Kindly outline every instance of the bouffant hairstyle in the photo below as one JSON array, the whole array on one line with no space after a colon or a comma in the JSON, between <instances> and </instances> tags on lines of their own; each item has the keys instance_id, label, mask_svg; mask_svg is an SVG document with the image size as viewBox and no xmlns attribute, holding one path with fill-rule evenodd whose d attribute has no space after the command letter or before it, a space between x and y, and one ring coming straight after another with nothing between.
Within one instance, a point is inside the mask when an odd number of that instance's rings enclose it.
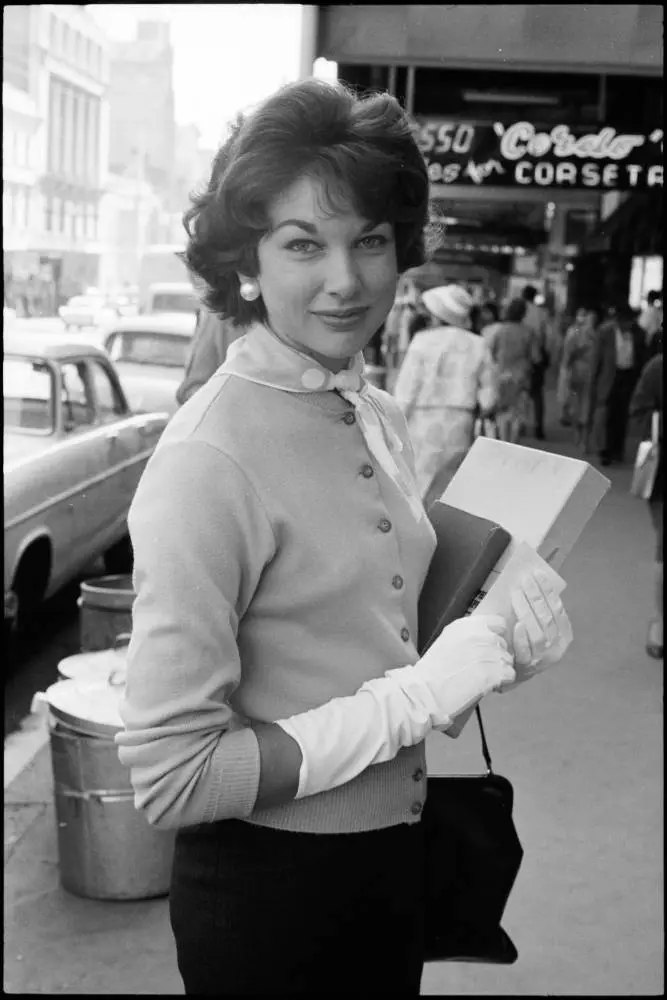
<instances>
[{"instance_id":1,"label":"bouffant hairstyle","mask_svg":"<svg viewBox=\"0 0 667 1000\"><path fill-rule=\"evenodd\" d=\"M507 305L505 311L505 320L508 322L521 323L525 317L527 309L527 303L525 299L521 298L513 298Z\"/></svg>"},{"instance_id":2,"label":"bouffant hairstyle","mask_svg":"<svg viewBox=\"0 0 667 1000\"><path fill-rule=\"evenodd\" d=\"M203 284L203 300L212 311L242 327L267 318L262 298L249 303L240 297L238 273L256 276L259 270L257 247L262 237L270 230L269 206L299 178L307 176L321 183L326 205L322 209L333 212L354 210L371 223L391 222L394 230L399 273L424 263L431 245L438 239L438 224L429 222L429 184L426 166L407 116L396 99L383 92L360 97L344 85L311 79L283 86L248 115L238 117L213 161L210 178L202 191L191 195L191 205L182 218L189 239L182 257L198 285Z\"/></svg>"}]
</instances>

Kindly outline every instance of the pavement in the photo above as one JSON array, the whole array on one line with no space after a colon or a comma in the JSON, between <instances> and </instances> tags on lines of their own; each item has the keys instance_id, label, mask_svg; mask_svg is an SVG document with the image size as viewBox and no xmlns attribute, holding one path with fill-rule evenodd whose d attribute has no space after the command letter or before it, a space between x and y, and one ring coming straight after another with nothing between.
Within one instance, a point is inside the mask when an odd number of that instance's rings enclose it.
<instances>
[{"instance_id":1,"label":"pavement","mask_svg":"<svg viewBox=\"0 0 667 1000\"><path fill-rule=\"evenodd\" d=\"M645 504L629 495L630 466L603 470L614 483L562 570L568 584L564 596L576 638L561 665L514 692L487 699L483 713L495 769L512 780L515 790L515 822L525 850L524 861L505 914L504 926L519 948L517 964L507 967L429 962L422 980L422 995L593 996L660 996L664 993L663 800L663 664L644 654L645 631L652 604L654 538ZM183 995L169 923L167 898L127 902L86 899L67 892L60 884L50 749L43 721L27 719L23 760L13 744L5 747L5 883L4 992L11 994ZM471 722L457 741L435 733L426 741L430 773L479 772L483 767L476 728ZM553 425L553 393L549 394L546 449L575 455L564 430Z\"/></svg>"}]
</instances>

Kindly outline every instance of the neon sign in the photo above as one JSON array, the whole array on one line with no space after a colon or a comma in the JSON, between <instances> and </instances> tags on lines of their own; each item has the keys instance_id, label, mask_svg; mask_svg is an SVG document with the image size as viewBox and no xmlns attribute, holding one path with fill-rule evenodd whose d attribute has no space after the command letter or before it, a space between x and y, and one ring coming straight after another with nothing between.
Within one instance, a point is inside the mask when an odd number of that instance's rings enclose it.
<instances>
[{"instance_id":1,"label":"neon sign","mask_svg":"<svg viewBox=\"0 0 667 1000\"><path fill-rule=\"evenodd\" d=\"M506 125L498 122L490 124L457 123L421 120L415 127L418 142L426 160L430 179L434 183L497 186L528 186L564 188L598 188L606 190L643 190L663 185L662 145L663 131L660 127L648 132L625 133L607 124L594 130L574 129L564 124L542 129L527 120Z\"/></svg>"}]
</instances>

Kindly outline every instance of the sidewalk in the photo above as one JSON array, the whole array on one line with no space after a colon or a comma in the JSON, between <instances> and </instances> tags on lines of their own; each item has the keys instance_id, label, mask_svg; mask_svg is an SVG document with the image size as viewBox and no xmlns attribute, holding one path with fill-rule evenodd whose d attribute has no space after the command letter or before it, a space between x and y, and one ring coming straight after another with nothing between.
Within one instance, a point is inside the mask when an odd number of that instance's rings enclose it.
<instances>
[{"instance_id":1,"label":"sidewalk","mask_svg":"<svg viewBox=\"0 0 667 1000\"><path fill-rule=\"evenodd\" d=\"M653 535L645 505L628 495L630 469L605 470L614 484L564 568L568 586L564 597L575 631L575 642L560 667L511 694L490 698L483 712L495 768L512 779L515 789L515 821L525 849L524 862L506 912L505 926L519 949L519 961L511 968L439 963L426 965L422 986L423 995L589 995L659 996L663 991L663 831L662 664L644 654L645 625L651 606ZM49 747L48 742L5 789L5 992L19 994L184 994L175 959L166 899L132 902L95 901L76 897L60 888ZM427 743L431 773L458 773L483 769L474 719L456 742L434 733ZM551 425L553 439L545 447L574 455Z\"/></svg>"}]
</instances>

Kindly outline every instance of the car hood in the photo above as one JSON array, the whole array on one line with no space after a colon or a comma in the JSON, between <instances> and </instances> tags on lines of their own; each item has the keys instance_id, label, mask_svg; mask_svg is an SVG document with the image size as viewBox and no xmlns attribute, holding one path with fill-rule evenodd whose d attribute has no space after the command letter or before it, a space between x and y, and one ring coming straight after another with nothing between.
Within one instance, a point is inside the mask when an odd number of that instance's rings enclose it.
<instances>
[{"instance_id":1,"label":"car hood","mask_svg":"<svg viewBox=\"0 0 667 1000\"><path fill-rule=\"evenodd\" d=\"M142 366L129 363L115 362L115 367L132 412L156 410L166 411L171 415L179 408L174 394L184 378L184 369L180 368L156 366Z\"/></svg>"},{"instance_id":2,"label":"car hood","mask_svg":"<svg viewBox=\"0 0 667 1000\"><path fill-rule=\"evenodd\" d=\"M5 472L13 466L30 458L36 457L53 447L55 436L34 436L5 428L3 436L3 468Z\"/></svg>"}]
</instances>

